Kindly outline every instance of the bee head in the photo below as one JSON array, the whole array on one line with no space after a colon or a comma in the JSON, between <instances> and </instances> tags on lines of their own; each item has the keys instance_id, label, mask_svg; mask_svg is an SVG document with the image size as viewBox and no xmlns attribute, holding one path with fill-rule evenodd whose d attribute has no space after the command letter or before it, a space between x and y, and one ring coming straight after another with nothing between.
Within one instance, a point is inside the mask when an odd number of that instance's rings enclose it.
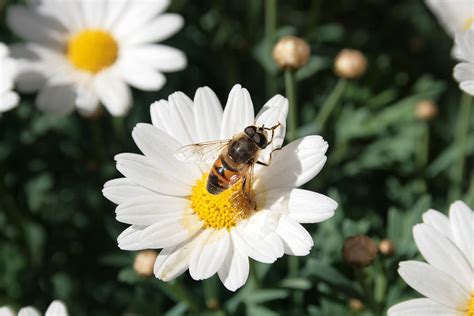
<instances>
[{"instance_id":1,"label":"bee head","mask_svg":"<svg viewBox=\"0 0 474 316\"><path fill-rule=\"evenodd\" d=\"M249 126L245 128L244 133L261 149L265 149L268 143L268 142L265 131L263 127Z\"/></svg>"}]
</instances>

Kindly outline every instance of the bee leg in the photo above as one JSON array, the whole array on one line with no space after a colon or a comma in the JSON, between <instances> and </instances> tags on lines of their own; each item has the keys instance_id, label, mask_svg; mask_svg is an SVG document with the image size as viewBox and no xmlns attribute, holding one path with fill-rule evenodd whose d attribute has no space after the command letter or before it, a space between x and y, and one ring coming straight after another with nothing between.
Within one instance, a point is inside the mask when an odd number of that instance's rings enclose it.
<instances>
[{"instance_id":1,"label":"bee leg","mask_svg":"<svg viewBox=\"0 0 474 316\"><path fill-rule=\"evenodd\" d=\"M247 188L247 184L249 186L251 186L250 180L248 183L247 180L247 176L243 177L242 186L242 192L243 194L247 199L250 204L250 209L256 210L257 207L255 202L254 200L249 192L251 188Z\"/></svg>"},{"instance_id":2,"label":"bee leg","mask_svg":"<svg viewBox=\"0 0 474 316\"><path fill-rule=\"evenodd\" d=\"M279 123L270 128L266 128L262 126L262 128L266 130L270 130L271 132L271 136L270 140L267 144L267 146L271 144L273 140L275 131L275 129L279 127L281 124L282 123L278 122Z\"/></svg>"},{"instance_id":3,"label":"bee leg","mask_svg":"<svg viewBox=\"0 0 474 316\"><path fill-rule=\"evenodd\" d=\"M282 149L282 147L278 147L280 148L277 148L272 151L271 150L270 157L268 163L263 162L261 161L257 161L256 164L262 165L267 167L271 164L272 158L272 156L274 152Z\"/></svg>"}]
</instances>

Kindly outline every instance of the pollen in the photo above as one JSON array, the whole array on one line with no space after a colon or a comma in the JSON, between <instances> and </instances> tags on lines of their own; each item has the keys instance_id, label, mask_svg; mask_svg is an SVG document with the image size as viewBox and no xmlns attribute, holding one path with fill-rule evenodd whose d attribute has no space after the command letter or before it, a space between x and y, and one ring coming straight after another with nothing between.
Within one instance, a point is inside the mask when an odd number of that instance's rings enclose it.
<instances>
[{"instance_id":1,"label":"pollen","mask_svg":"<svg viewBox=\"0 0 474 316\"><path fill-rule=\"evenodd\" d=\"M205 228L214 228L218 229L225 228L229 229L237 225L239 221L249 217L254 210L254 196L250 197L243 193L241 181L237 183L230 188L217 195L213 195L208 192L206 187L208 174L206 172L196 183L192 190L190 198L191 202L191 206L194 211L204 223Z\"/></svg>"},{"instance_id":2,"label":"pollen","mask_svg":"<svg viewBox=\"0 0 474 316\"><path fill-rule=\"evenodd\" d=\"M468 310L467 310L465 315L468 316L474 316L474 292L473 294L472 292L471 297L468 303Z\"/></svg>"},{"instance_id":3,"label":"pollen","mask_svg":"<svg viewBox=\"0 0 474 316\"><path fill-rule=\"evenodd\" d=\"M71 64L77 69L93 73L96 73L112 65L116 60L118 56L118 45L115 39L108 33L104 31L95 29L88 29L78 33L69 40L67 47L67 57Z\"/></svg>"},{"instance_id":4,"label":"pollen","mask_svg":"<svg viewBox=\"0 0 474 316\"><path fill-rule=\"evenodd\" d=\"M465 31L469 30L474 23L474 16L471 17L465 20L465 22L463 27L463 31Z\"/></svg>"}]
</instances>

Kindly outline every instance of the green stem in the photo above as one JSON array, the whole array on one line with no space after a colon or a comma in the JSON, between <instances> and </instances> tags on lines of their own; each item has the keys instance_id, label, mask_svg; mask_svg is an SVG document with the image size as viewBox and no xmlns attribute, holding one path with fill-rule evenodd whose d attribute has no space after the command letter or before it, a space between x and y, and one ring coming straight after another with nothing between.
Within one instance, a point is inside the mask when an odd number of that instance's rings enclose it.
<instances>
[{"instance_id":1,"label":"green stem","mask_svg":"<svg viewBox=\"0 0 474 316\"><path fill-rule=\"evenodd\" d=\"M457 127L455 137L455 144L458 149L458 157L457 161L453 164L452 171L452 183L453 181L452 189L450 193L450 200L455 200L461 198L462 186L464 174L465 160L465 156L467 155L467 151L469 127L471 116L472 101L473 99L469 94L463 94L457 120Z\"/></svg>"},{"instance_id":2,"label":"green stem","mask_svg":"<svg viewBox=\"0 0 474 316\"><path fill-rule=\"evenodd\" d=\"M285 81L286 93L289 103L289 113L287 133L287 137L289 141L294 140L297 136L297 128L298 120L297 116L298 112L297 106L296 87L296 83L295 74L293 70L285 70Z\"/></svg>"},{"instance_id":3,"label":"green stem","mask_svg":"<svg viewBox=\"0 0 474 316\"><path fill-rule=\"evenodd\" d=\"M178 282L172 283L158 282L159 287L172 298L177 302L184 302L189 308L193 312L199 312L201 309L201 305L197 297L189 292L182 284Z\"/></svg>"},{"instance_id":4,"label":"green stem","mask_svg":"<svg viewBox=\"0 0 474 316\"><path fill-rule=\"evenodd\" d=\"M472 171L470 177L470 183L467 195L465 200L467 204L471 206L474 205L474 171Z\"/></svg>"},{"instance_id":5,"label":"green stem","mask_svg":"<svg viewBox=\"0 0 474 316\"><path fill-rule=\"evenodd\" d=\"M363 292L364 296L365 302L371 311L373 311L375 315L376 308L376 304L373 296L374 294L371 288L368 283L367 276L363 269L358 269L358 267L355 271L355 275L356 279L360 286Z\"/></svg>"},{"instance_id":6,"label":"green stem","mask_svg":"<svg viewBox=\"0 0 474 316\"><path fill-rule=\"evenodd\" d=\"M327 120L336 107L339 101L342 96L344 91L347 84L346 80L341 78L337 83L331 93L328 97L323 105L322 104L321 110L316 118L315 117L314 124L318 131L322 131Z\"/></svg>"},{"instance_id":7,"label":"green stem","mask_svg":"<svg viewBox=\"0 0 474 316\"><path fill-rule=\"evenodd\" d=\"M417 155L417 163L419 168L424 168L426 165L428 161L429 145L429 131L428 124L425 122L420 122L418 139L419 143Z\"/></svg>"},{"instance_id":8,"label":"green stem","mask_svg":"<svg viewBox=\"0 0 474 316\"><path fill-rule=\"evenodd\" d=\"M265 0L265 39L269 57L270 59L273 44L274 44L276 36L277 18L277 0ZM273 74L267 73L266 76L266 88L267 96L270 97L276 94L277 90L277 86L275 77Z\"/></svg>"}]
</instances>

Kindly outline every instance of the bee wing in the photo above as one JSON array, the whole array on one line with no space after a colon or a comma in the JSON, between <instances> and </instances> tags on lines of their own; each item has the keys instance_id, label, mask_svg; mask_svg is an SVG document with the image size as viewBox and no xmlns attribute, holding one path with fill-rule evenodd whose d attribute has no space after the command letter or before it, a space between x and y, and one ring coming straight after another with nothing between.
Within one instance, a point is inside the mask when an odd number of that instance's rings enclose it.
<instances>
[{"instance_id":1,"label":"bee wing","mask_svg":"<svg viewBox=\"0 0 474 316\"><path fill-rule=\"evenodd\" d=\"M214 141L188 145L181 147L174 153L174 157L179 160L185 162L191 162L195 163L204 162L212 162L216 160L220 152L231 140L224 140Z\"/></svg>"}]
</instances>

